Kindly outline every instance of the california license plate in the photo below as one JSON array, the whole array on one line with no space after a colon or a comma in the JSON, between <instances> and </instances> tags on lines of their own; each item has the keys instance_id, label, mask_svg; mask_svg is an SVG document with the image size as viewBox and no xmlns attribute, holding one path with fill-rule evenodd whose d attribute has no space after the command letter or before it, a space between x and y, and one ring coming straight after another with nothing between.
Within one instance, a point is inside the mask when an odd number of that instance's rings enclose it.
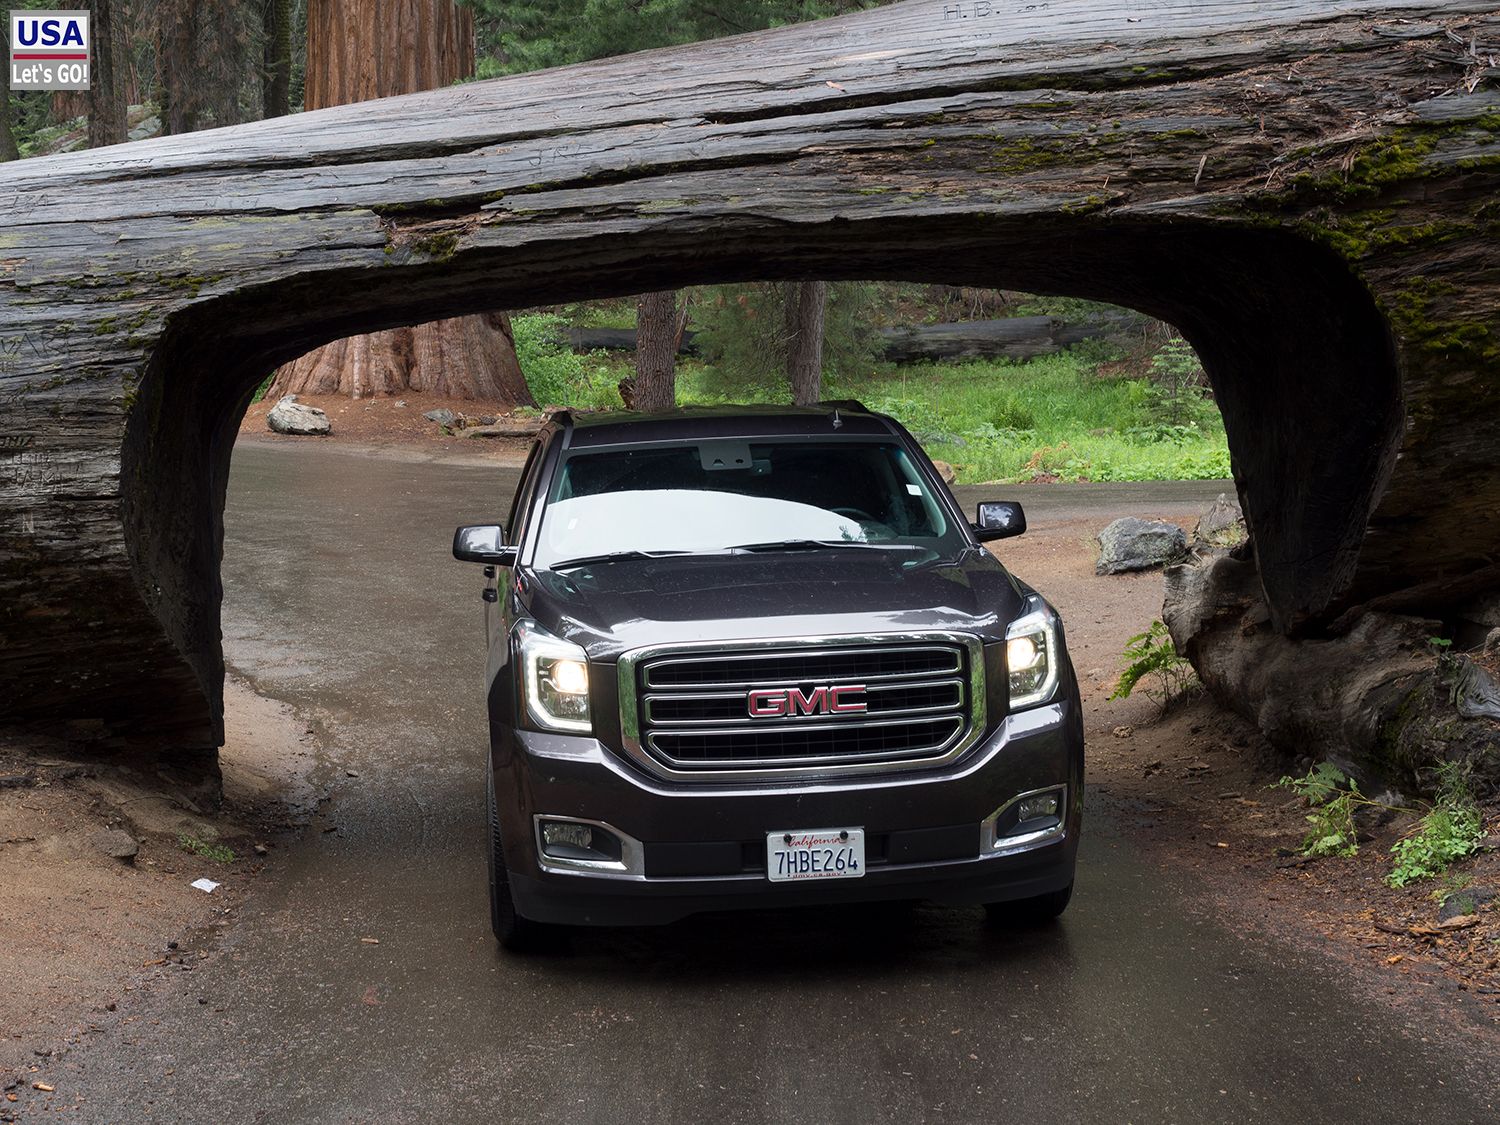
<instances>
[{"instance_id":1,"label":"california license plate","mask_svg":"<svg viewBox=\"0 0 1500 1125\"><path fill-rule=\"evenodd\" d=\"M859 878L865 874L865 848L864 829L850 828L767 833L767 871L770 881L788 881Z\"/></svg>"}]
</instances>

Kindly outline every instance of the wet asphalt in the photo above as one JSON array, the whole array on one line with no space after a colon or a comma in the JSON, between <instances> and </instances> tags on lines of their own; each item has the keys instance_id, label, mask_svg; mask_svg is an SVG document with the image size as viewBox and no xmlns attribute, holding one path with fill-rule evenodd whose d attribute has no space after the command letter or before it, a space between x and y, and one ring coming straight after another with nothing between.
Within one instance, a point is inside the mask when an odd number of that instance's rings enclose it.
<instances>
[{"instance_id":1,"label":"wet asphalt","mask_svg":"<svg viewBox=\"0 0 1500 1125\"><path fill-rule=\"evenodd\" d=\"M1494 1091L1457 1073L1452 1057L1386 1008L1350 992L1334 966L1225 928L1187 877L1167 877L1137 856L1121 823L1091 800L1073 906L1055 928L1021 935L986 929L981 910L924 906L706 916L659 930L580 931L564 955L526 958L500 954L489 933L485 894L480 573L448 558L453 525L496 519L509 505L514 470L369 457L309 445L237 448L226 519L224 632L229 663L263 692L292 703L321 734L333 796L316 828L299 841L192 973L164 973L46 1072L70 1121L299 1122L1272 1122L1495 1121ZM1062 487L1025 493L1030 521L1123 513L1148 499L1155 511L1200 511L1222 485Z\"/></svg>"}]
</instances>

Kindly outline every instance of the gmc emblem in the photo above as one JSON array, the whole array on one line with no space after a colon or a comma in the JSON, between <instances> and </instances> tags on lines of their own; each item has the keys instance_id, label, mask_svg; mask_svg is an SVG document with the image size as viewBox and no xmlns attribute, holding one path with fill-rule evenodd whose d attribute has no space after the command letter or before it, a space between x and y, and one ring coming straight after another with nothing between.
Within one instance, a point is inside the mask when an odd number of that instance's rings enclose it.
<instances>
[{"instance_id":1,"label":"gmc emblem","mask_svg":"<svg viewBox=\"0 0 1500 1125\"><path fill-rule=\"evenodd\" d=\"M862 699L849 699L848 696L865 692L866 686L862 685L819 686L806 693L797 687L787 688L757 689L749 692L747 698L749 715L756 718L789 717L799 714L806 715L860 713L867 711L867 702Z\"/></svg>"}]
</instances>

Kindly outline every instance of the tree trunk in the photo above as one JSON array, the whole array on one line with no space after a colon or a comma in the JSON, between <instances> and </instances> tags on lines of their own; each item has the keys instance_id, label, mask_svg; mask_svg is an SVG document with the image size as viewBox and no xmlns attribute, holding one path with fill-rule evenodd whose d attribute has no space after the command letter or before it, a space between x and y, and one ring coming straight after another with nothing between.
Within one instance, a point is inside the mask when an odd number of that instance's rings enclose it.
<instances>
[{"instance_id":1,"label":"tree trunk","mask_svg":"<svg viewBox=\"0 0 1500 1125\"><path fill-rule=\"evenodd\" d=\"M447 0L412 0L370 7L355 0L309 0L305 106L309 110L445 86L471 74L474 63L473 13ZM508 321L502 313L444 320L335 342L280 369L268 394L391 394L426 391L451 397L494 402L503 406L534 405L515 355Z\"/></svg>"},{"instance_id":2,"label":"tree trunk","mask_svg":"<svg viewBox=\"0 0 1500 1125\"><path fill-rule=\"evenodd\" d=\"M183 134L195 131L201 109L201 99L195 76L201 71L201 61L194 56L201 11L197 0L163 0L159 58L162 130L164 134Z\"/></svg>"},{"instance_id":3,"label":"tree trunk","mask_svg":"<svg viewBox=\"0 0 1500 1125\"><path fill-rule=\"evenodd\" d=\"M676 290L664 290L643 295L638 300L636 367L633 408L655 413L675 408L675 358L679 337Z\"/></svg>"},{"instance_id":4,"label":"tree trunk","mask_svg":"<svg viewBox=\"0 0 1500 1125\"><path fill-rule=\"evenodd\" d=\"M280 368L266 396L277 397L288 393L364 397L380 394L418 393L529 406L535 405L516 359L510 322L506 314L497 312L452 318L334 341Z\"/></svg>"},{"instance_id":5,"label":"tree trunk","mask_svg":"<svg viewBox=\"0 0 1500 1125\"><path fill-rule=\"evenodd\" d=\"M788 329L787 372L794 404L803 406L816 404L822 397L822 368L827 281L810 281L790 286L785 300Z\"/></svg>"},{"instance_id":6,"label":"tree trunk","mask_svg":"<svg viewBox=\"0 0 1500 1125\"><path fill-rule=\"evenodd\" d=\"M89 97L88 141L90 149L123 143L127 140L127 109L124 90L125 38L120 0L93 0L90 32L93 42L93 82Z\"/></svg>"},{"instance_id":7,"label":"tree trunk","mask_svg":"<svg viewBox=\"0 0 1500 1125\"><path fill-rule=\"evenodd\" d=\"M4 83L0 85L0 162L15 160L20 156L12 129L9 81L9 71L7 67Z\"/></svg>"},{"instance_id":8,"label":"tree trunk","mask_svg":"<svg viewBox=\"0 0 1500 1125\"><path fill-rule=\"evenodd\" d=\"M361 0L309 0L307 19L307 69L304 100L307 111L446 86L472 75L475 60L472 10L447 0L407 0L371 5Z\"/></svg>"},{"instance_id":9,"label":"tree trunk","mask_svg":"<svg viewBox=\"0 0 1500 1125\"><path fill-rule=\"evenodd\" d=\"M292 6L290 0L262 0L262 12L264 45L262 83L262 111L265 118L284 116L290 112L291 45L292 39Z\"/></svg>"}]
</instances>

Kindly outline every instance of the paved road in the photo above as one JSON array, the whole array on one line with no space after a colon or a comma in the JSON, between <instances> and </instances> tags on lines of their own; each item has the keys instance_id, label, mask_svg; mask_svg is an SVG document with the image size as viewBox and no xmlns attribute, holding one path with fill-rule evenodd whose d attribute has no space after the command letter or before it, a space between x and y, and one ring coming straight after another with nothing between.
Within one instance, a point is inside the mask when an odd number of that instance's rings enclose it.
<instances>
[{"instance_id":1,"label":"paved road","mask_svg":"<svg viewBox=\"0 0 1500 1125\"><path fill-rule=\"evenodd\" d=\"M503 511L514 472L460 465L406 463L316 449L243 446L237 451L227 518L225 635L231 662L266 691L323 716L340 779L329 814L337 833L312 833L278 881L255 897L214 958L125 1002L106 1029L47 1071L83 1121L1008 1122L1494 1121L1493 1092L1465 1090L1446 1057L1382 1010L1347 996L1327 967L1242 938L1203 914L1191 887L1163 881L1098 809L1088 822L1075 904L1057 929L1019 937L984 930L980 911L926 907L709 917L658 930L583 933L570 955L522 960L498 954L487 930L482 850L482 673L477 572L447 560L452 525ZM1034 525L1052 512L1110 512L1119 489L1028 490ZM1188 485L1133 497L1163 512L1198 510L1220 487Z\"/></svg>"}]
</instances>

